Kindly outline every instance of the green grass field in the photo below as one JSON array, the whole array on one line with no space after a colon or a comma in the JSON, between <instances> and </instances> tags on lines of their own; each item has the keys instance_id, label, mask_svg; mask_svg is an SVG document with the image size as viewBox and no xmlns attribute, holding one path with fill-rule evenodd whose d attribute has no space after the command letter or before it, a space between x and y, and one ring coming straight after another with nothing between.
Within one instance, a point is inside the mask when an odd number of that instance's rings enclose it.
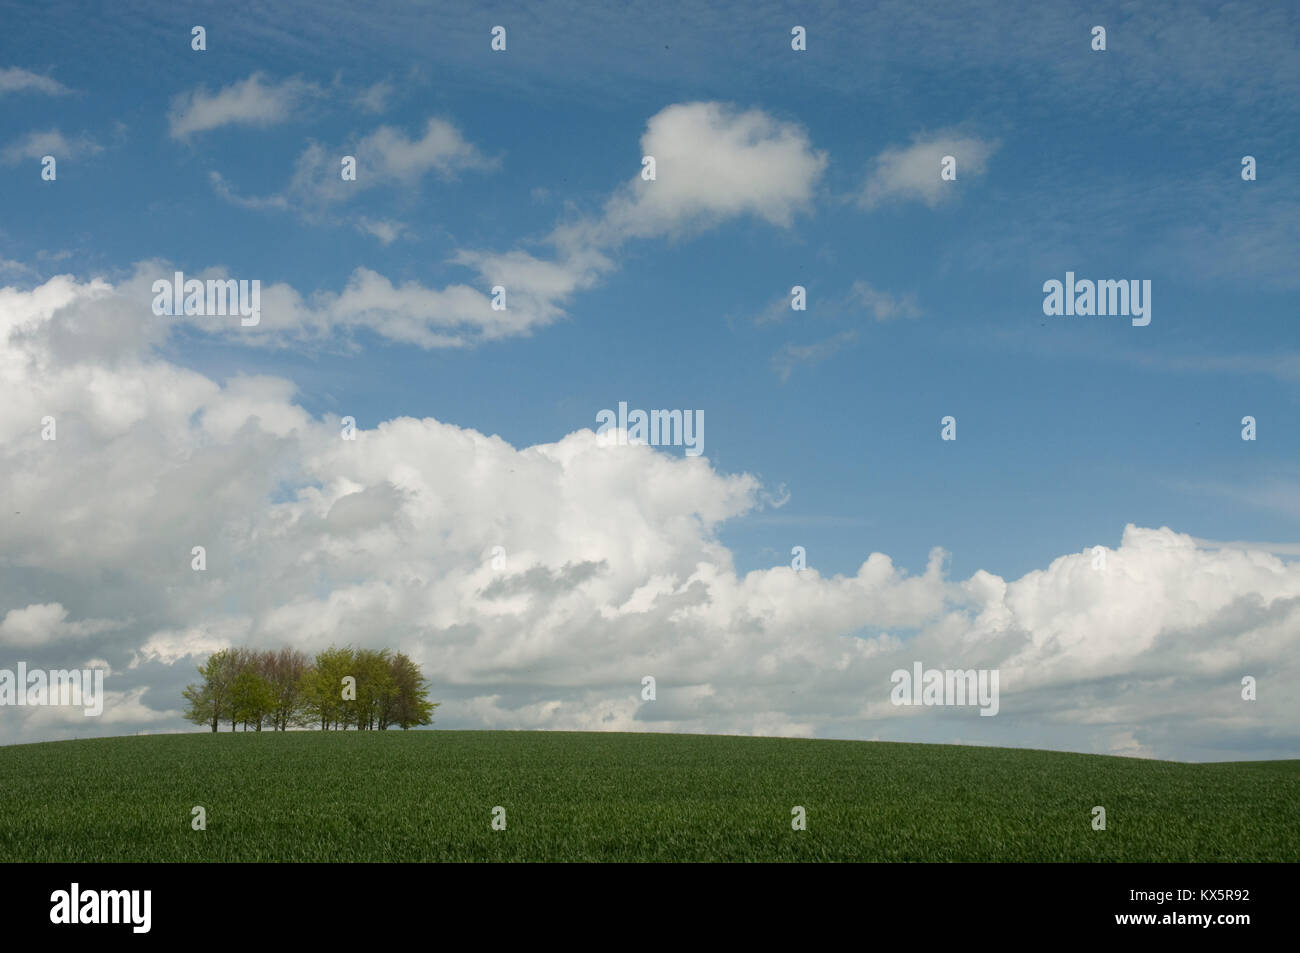
<instances>
[{"instance_id":1,"label":"green grass field","mask_svg":"<svg viewBox=\"0 0 1300 953\"><path fill-rule=\"evenodd\" d=\"M0 748L0 861L680 861L1295 861L1300 859L1300 761L1187 764L1038 751L934 745L655 734L436 731L420 732L189 734L57 742ZM207 810L207 831L191 830L191 809L198 804ZM807 831L791 830L792 806L807 809ZM1107 831L1091 829L1093 806L1106 807ZM506 830L491 829L492 808L506 808Z\"/></svg>"}]
</instances>

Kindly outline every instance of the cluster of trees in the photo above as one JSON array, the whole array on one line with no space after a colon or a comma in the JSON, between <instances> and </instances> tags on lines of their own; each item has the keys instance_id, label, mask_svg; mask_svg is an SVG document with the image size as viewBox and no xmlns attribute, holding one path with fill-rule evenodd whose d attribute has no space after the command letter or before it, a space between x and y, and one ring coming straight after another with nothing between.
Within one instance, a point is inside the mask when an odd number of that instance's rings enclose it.
<instances>
[{"instance_id":1,"label":"cluster of trees","mask_svg":"<svg viewBox=\"0 0 1300 953\"><path fill-rule=\"evenodd\" d=\"M198 670L203 682L189 685L183 693L190 706L184 717L217 732L220 724L228 721L233 732L238 724L247 730L302 728L384 730L396 725L402 729L431 724L436 703L427 700L428 684L417 665L401 652L344 647L324 650L313 661L300 651L287 648L259 652L243 648L224 649L211 655Z\"/></svg>"}]
</instances>

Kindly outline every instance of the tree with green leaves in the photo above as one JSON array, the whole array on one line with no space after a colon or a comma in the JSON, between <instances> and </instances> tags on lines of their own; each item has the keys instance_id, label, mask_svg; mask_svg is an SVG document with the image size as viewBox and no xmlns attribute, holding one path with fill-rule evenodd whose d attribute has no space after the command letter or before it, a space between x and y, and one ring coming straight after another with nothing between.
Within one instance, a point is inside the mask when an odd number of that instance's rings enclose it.
<instances>
[{"instance_id":1,"label":"tree with green leaves","mask_svg":"<svg viewBox=\"0 0 1300 953\"><path fill-rule=\"evenodd\" d=\"M353 714L355 701L344 698L345 686L344 679L350 676L355 678L355 654L351 648L331 648L318 653L313 665L304 673L301 685L303 711L312 723L319 723L323 730L345 727Z\"/></svg>"},{"instance_id":2,"label":"tree with green leaves","mask_svg":"<svg viewBox=\"0 0 1300 953\"><path fill-rule=\"evenodd\" d=\"M299 727L302 723L302 701L299 695L304 674L310 666L309 658L301 651L283 647L278 652L269 650L259 656L259 672L271 687L274 699L270 714L270 722L273 730L286 731L291 724Z\"/></svg>"},{"instance_id":3,"label":"tree with green leaves","mask_svg":"<svg viewBox=\"0 0 1300 953\"><path fill-rule=\"evenodd\" d=\"M403 653L397 652L391 660L391 675L395 688L393 704L386 712L383 728L395 724L405 730L415 726L432 724L434 711L440 703L427 701L428 684L418 666Z\"/></svg>"},{"instance_id":4,"label":"tree with green leaves","mask_svg":"<svg viewBox=\"0 0 1300 953\"><path fill-rule=\"evenodd\" d=\"M184 696L191 704L184 717L198 724L210 724L212 732L216 732L220 721L231 716L231 691L237 672L238 663L236 649L223 649L212 654L198 670L204 681L201 685L190 684L184 691Z\"/></svg>"},{"instance_id":5,"label":"tree with green leaves","mask_svg":"<svg viewBox=\"0 0 1300 953\"><path fill-rule=\"evenodd\" d=\"M237 676L233 684L231 694L231 702L234 718L242 724L246 732L251 724L256 731L261 731L264 722L268 720L274 708L275 702L275 694L272 686L254 665L247 665Z\"/></svg>"},{"instance_id":6,"label":"tree with green leaves","mask_svg":"<svg viewBox=\"0 0 1300 953\"><path fill-rule=\"evenodd\" d=\"M311 660L299 650L259 651L233 647L213 653L199 669L204 682L187 686L183 694L190 705L185 716L194 723L209 725L214 733L222 720L230 720L232 732L242 723L245 731L317 726L322 730L386 730L394 724L404 729L430 724L438 703L428 701L428 684L417 665L405 654L388 650L330 646Z\"/></svg>"},{"instance_id":7,"label":"tree with green leaves","mask_svg":"<svg viewBox=\"0 0 1300 953\"><path fill-rule=\"evenodd\" d=\"M210 686L206 682L199 684L190 684L183 691L183 695L190 705L184 715L186 719L198 724L210 724L212 732L216 732L218 728L218 723L221 713Z\"/></svg>"},{"instance_id":8,"label":"tree with green leaves","mask_svg":"<svg viewBox=\"0 0 1300 953\"><path fill-rule=\"evenodd\" d=\"M375 730L378 722L382 722L393 703L395 687L390 670L390 650L359 649L354 654L354 675L356 679L356 698L352 712L352 721L359 730Z\"/></svg>"},{"instance_id":9,"label":"tree with green leaves","mask_svg":"<svg viewBox=\"0 0 1300 953\"><path fill-rule=\"evenodd\" d=\"M234 732L241 721L244 713L237 708L234 701L234 688L242 673L254 663L254 656L251 650L244 648L232 648L224 658L219 676L226 687L226 693L229 700L225 717L231 721L231 731Z\"/></svg>"}]
</instances>

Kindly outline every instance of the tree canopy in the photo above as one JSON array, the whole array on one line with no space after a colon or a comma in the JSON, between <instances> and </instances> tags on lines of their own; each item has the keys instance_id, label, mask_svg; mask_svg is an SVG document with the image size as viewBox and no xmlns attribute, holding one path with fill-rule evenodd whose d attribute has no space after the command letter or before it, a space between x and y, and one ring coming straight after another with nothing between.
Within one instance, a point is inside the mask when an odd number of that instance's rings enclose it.
<instances>
[{"instance_id":1,"label":"tree canopy","mask_svg":"<svg viewBox=\"0 0 1300 953\"><path fill-rule=\"evenodd\" d=\"M387 649L330 648L319 653L313 661L297 649L255 651L244 648L228 648L214 653L197 669L203 681L187 686L183 694L189 705L184 717L197 724L206 725L215 733L223 722L229 722L232 729L285 731L291 727L327 730L385 730L395 726L403 729L432 724L434 711L440 703L428 701L428 683L418 666L405 654Z\"/></svg>"}]
</instances>

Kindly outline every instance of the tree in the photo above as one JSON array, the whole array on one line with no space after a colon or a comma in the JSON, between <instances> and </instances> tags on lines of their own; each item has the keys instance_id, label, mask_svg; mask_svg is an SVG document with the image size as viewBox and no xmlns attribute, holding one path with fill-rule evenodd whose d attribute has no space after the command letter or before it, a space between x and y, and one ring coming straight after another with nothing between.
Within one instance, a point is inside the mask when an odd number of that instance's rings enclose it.
<instances>
[{"instance_id":1,"label":"tree","mask_svg":"<svg viewBox=\"0 0 1300 953\"><path fill-rule=\"evenodd\" d=\"M217 731L219 717L220 713L216 706L211 688L207 683L202 684L190 684L183 690L183 695L189 703L189 707L184 716L188 720L198 724L210 724L213 732Z\"/></svg>"},{"instance_id":2,"label":"tree","mask_svg":"<svg viewBox=\"0 0 1300 953\"><path fill-rule=\"evenodd\" d=\"M274 697L270 718L272 730L285 731L291 724L298 725L303 724L302 713L303 704L300 695L303 677L310 664L306 654L294 649L282 648L277 652L268 650L259 656L259 671L269 684Z\"/></svg>"},{"instance_id":3,"label":"tree","mask_svg":"<svg viewBox=\"0 0 1300 953\"><path fill-rule=\"evenodd\" d=\"M298 691L299 715L304 725L319 725L321 730L328 730L330 707L323 684L323 677L313 662L304 671L299 679Z\"/></svg>"},{"instance_id":4,"label":"tree","mask_svg":"<svg viewBox=\"0 0 1300 953\"><path fill-rule=\"evenodd\" d=\"M190 708L184 717L199 724L210 724L213 732L217 731L220 720L230 716L230 695L236 672L236 650L223 649L212 654L203 665L197 668L204 680L202 685L191 684L184 691L184 696L190 703Z\"/></svg>"},{"instance_id":5,"label":"tree","mask_svg":"<svg viewBox=\"0 0 1300 953\"><path fill-rule=\"evenodd\" d=\"M275 695L272 685L251 665L242 670L236 678L232 688L231 701L233 717L244 725L244 731L248 730L250 724L255 726L255 730L261 731L264 722L268 719L275 705Z\"/></svg>"},{"instance_id":6,"label":"tree","mask_svg":"<svg viewBox=\"0 0 1300 953\"><path fill-rule=\"evenodd\" d=\"M234 648L227 651L223 656L218 676L222 683L228 700L225 715L231 722L231 731L234 732L241 719L242 712L235 706L233 698L234 687L240 676L253 662L253 652L244 648Z\"/></svg>"},{"instance_id":7,"label":"tree","mask_svg":"<svg viewBox=\"0 0 1300 953\"><path fill-rule=\"evenodd\" d=\"M345 727L355 711L355 701L343 699L344 678L350 676L355 678L355 656L351 648L338 649L331 647L318 654L313 665L305 672L300 684L303 713L313 724L318 722L323 730Z\"/></svg>"},{"instance_id":8,"label":"tree","mask_svg":"<svg viewBox=\"0 0 1300 953\"><path fill-rule=\"evenodd\" d=\"M415 726L432 724L434 711L440 703L430 702L427 698L428 683L417 665L403 653L399 652L392 657L390 669L395 690L393 704L386 714L386 721L381 727L385 728L394 723L405 730Z\"/></svg>"},{"instance_id":9,"label":"tree","mask_svg":"<svg viewBox=\"0 0 1300 953\"><path fill-rule=\"evenodd\" d=\"M212 654L198 670L204 681L186 687L183 694L189 704L185 718L217 731L221 720L230 719L232 732L240 725L259 731L266 725L275 730L319 725L321 730L344 730L353 725L359 730L385 730L396 724L404 729L431 724L438 703L428 701L428 684L417 665L405 654L387 649L358 649L329 647L311 660L301 651L287 648L257 652L242 648L224 649Z\"/></svg>"},{"instance_id":10,"label":"tree","mask_svg":"<svg viewBox=\"0 0 1300 953\"><path fill-rule=\"evenodd\" d=\"M388 649L379 650L361 649L354 653L354 673L357 680L357 695L353 710L353 720L359 730L372 730L386 718L395 696L395 686L390 669L391 656Z\"/></svg>"}]
</instances>

